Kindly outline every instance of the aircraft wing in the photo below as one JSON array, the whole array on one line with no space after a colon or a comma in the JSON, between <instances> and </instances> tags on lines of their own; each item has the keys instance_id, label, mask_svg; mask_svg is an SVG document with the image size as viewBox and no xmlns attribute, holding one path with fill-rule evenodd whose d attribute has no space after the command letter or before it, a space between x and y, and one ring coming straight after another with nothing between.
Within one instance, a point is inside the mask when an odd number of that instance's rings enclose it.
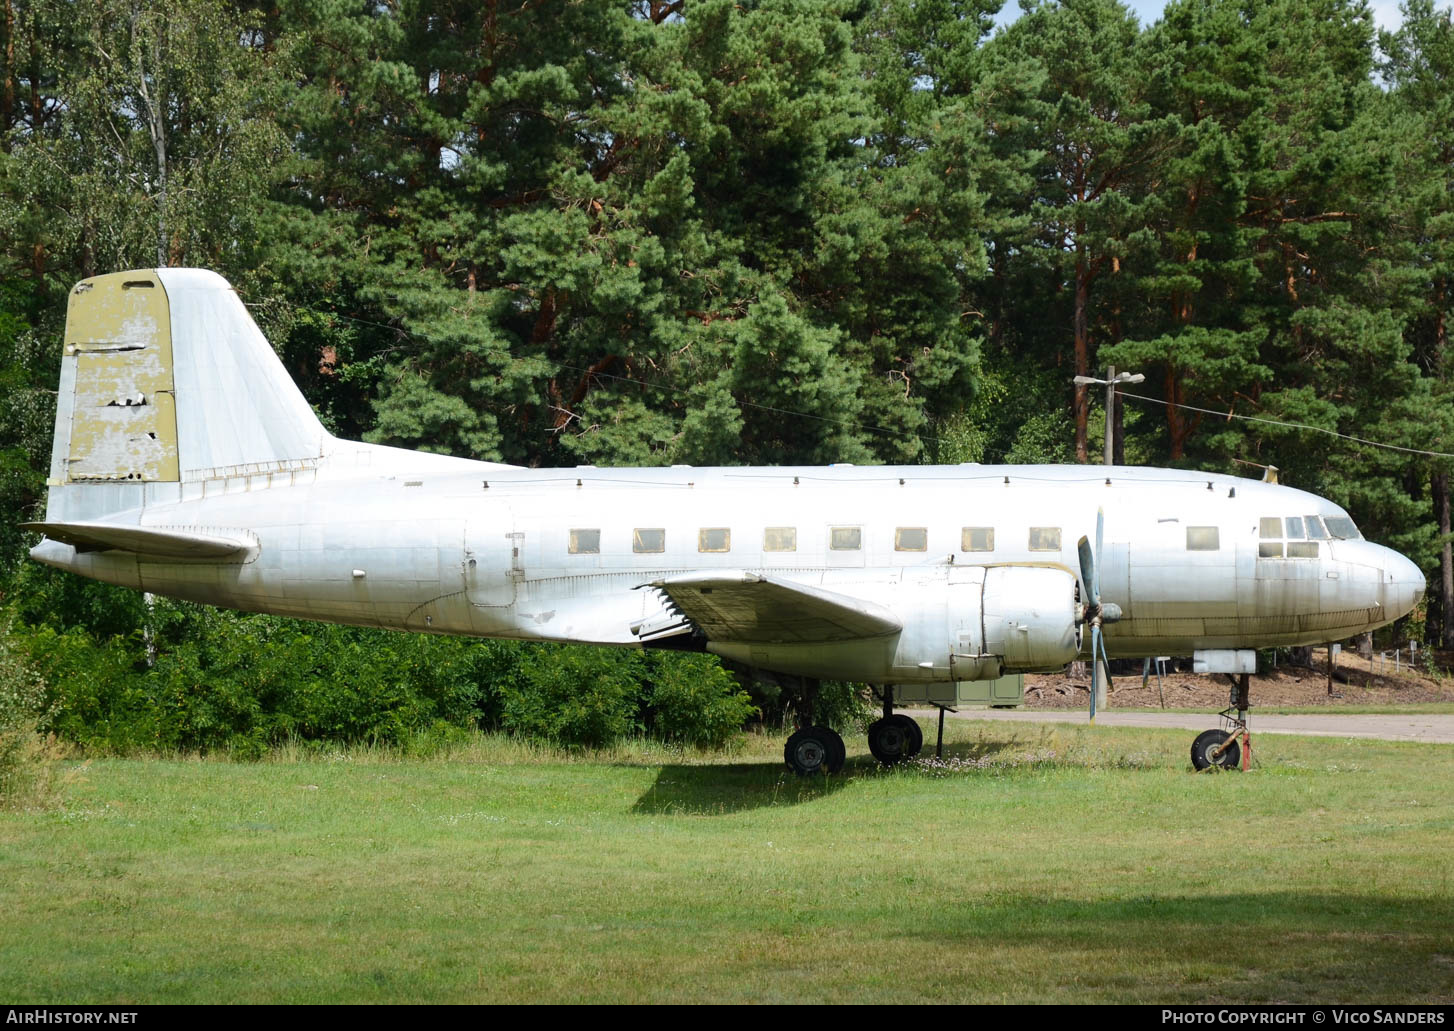
<instances>
[{"instance_id":1,"label":"aircraft wing","mask_svg":"<svg viewBox=\"0 0 1454 1031\"><path fill-rule=\"evenodd\" d=\"M846 641L881 636L902 630L902 622L888 609L868 601L758 573L716 570L676 575L646 583L668 597L675 609L710 640L758 643ZM664 635L657 627L632 627L640 637Z\"/></svg>"},{"instance_id":2,"label":"aircraft wing","mask_svg":"<svg viewBox=\"0 0 1454 1031\"><path fill-rule=\"evenodd\" d=\"M209 559L244 558L248 552L258 546L256 538L243 530L223 530L207 527L149 527L80 522L35 522L20 524L21 528L41 533L50 539L73 546L80 552L115 550L133 553L143 557L161 560L176 559Z\"/></svg>"}]
</instances>

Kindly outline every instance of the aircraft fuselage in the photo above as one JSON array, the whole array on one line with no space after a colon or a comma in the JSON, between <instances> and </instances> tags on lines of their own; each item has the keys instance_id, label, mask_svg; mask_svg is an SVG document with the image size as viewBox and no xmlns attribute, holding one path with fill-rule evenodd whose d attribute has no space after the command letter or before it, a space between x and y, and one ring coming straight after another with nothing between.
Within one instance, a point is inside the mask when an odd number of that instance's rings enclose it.
<instances>
[{"instance_id":1,"label":"aircraft fuselage","mask_svg":"<svg viewBox=\"0 0 1454 1031\"><path fill-rule=\"evenodd\" d=\"M1077 587L1079 538L1095 539L1097 511L1104 511L1105 538L1100 560L1103 598L1123 611L1105 635L1112 658L1307 644L1344 639L1388 622L1413 608L1425 584L1416 566L1395 552L1357 537L1338 506L1297 489L1231 477L1170 470L1076 466L578 469L530 470L481 465L476 470L362 475L302 464L285 477L243 472L178 484L179 499L108 517L108 522L154 527L207 527L248 536L256 545L226 561L166 560L118 551L85 551L48 539L31 553L40 561L109 582L222 607L409 631L641 647L641 627L670 614L669 598L647 585L678 574L712 572L762 574L864 600L891 611L903 626L898 633L831 643L784 640L704 641L706 649L758 669L875 682L940 682L1064 664L1031 650L980 669L970 658L988 654L996 610L989 598L990 569L1059 569L1062 578L1023 579L1005 632L1029 635L1035 619L1062 620L1071 602L1054 584ZM1076 633L1071 652L1089 649Z\"/></svg>"}]
</instances>

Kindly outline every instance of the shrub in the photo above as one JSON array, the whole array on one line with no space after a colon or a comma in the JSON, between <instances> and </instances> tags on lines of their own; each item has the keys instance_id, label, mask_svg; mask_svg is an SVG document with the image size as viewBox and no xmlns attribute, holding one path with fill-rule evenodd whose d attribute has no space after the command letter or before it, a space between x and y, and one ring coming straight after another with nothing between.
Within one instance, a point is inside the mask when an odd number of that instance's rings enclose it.
<instances>
[{"instance_id":1,"label":"shrub","mask_svg":"<svg viewBox=\"0 0 1454 1031\"><path fill-rule=\"evenodd\" d=\"M44 681L16 647L8 620L0 626L0 807L22 805L49 794L50 778L45 743L37 728L42 717L45 698Z\"/></svg>"},{"instance_id":2,"label":"shrub","mask_svg":"<svg viewBox=\"0 0 1454 1031\"><path fill-rule=\"evenodd\" d=\"M645 662L640 653L611 649L544 645L518 652L520 660L506 680L497 686L500 694L501 728L511 733L540 738L560 744L601 747L643 730L641 711Z\"/></svg>"},{"instance_id":3,"label":"shrub","mask_svg":"<svg viewBox=\"0 0 1454 1031\"><path fill-rule=\"evenodd\" d=\"M734 677L724 669L715 657L675 653L656 653L649 656L650 684L646 699L652 736L664 740L707 748L725 746L740 734L745 723L758 712L749 695L739 687Z\"/></svg>"}]
</instances>

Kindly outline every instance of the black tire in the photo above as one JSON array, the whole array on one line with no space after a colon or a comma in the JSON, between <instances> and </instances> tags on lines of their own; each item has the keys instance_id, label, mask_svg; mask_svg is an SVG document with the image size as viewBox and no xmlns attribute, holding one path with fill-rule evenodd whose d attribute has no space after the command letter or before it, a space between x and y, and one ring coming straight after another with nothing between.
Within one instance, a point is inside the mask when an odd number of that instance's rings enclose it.
<instances>
[{"instance_id":1,"label":"black tire","mask_svg":"<svg viewBox=\"0 0 1454 1031\"><path fill-rule=\"evenodd\" d=\"M830 728L813 726L798 731L790 736L785 746L784 756L786 764L799 776L811 776L820 773L836 773L841 769L846 756L846 748L840 736Z\"/></svg>"},{"instance_id":2,"label":"black tire","mask_svg":"<svg viewBox=\"0 0 1454 1031\"><path fill-rule=\"evenodd\" d=\"M875 721L868 729L868 740L871 753L883 765L893 765L912 757L922 745L922 733L913 721L898 715Z\"/></svg>"},{"instance_id":3,"label":"black tire","mask_svg":"<svg viewBox=\"0 0 1454 1031\"><path fill-rule=\"evenodd\" d=\"M1212 752L1226 740L1229 732L1218 729L1203 731L1194 741L1191 748L1192 764L1197 771L1203 771L1214 765L1227 769L1238 768L1240 764L1240 744L1234 740L1216 757L1212 757Z\"/></svg>"},{"instance_id":4,"label":"black tire","mask_svg":"<svg viewBox=\"0 0 1454 1031\"><path fill-rule=\"evenodd\" d=\"M846 744L838 733L830 728L819 728L829 735L829 740L832 747L832 753L828 767L828 773L838 773L843 767L846 760Z\"/></svg>"},{"instance_id":5,"label":"black tire","mask_svg":"<svg viewBox=\"0 0 1454 1031\"><path fill-rule=\"evenodd\" d=\"M921 726L913 718L903 714L896 714L891 717L893 721L898 722L903 728L907 738L906 756L911 758L919 754L923 746L923 732Z\"/></svg>"}]
</instances>

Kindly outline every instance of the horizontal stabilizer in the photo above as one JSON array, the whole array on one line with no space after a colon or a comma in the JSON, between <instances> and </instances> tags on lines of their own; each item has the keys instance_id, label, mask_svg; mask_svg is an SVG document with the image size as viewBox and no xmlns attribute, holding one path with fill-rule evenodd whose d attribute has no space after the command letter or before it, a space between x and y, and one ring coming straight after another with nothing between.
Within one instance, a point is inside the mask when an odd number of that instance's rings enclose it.
<instances>
[{"instance_id":1,"label":"horizontal stabilizer","mask_svg":"<svg viewBox=\"0 0 1454 1031\"><path fill-rule=\"evenodd\" d=\"M875 603L778 578L744 571L706 571L676 575L646 584L668 596L676 608L711 640L751 643L830 642L877 637L902 630L902 623L891 611Z\"/></svg>"},{"instance_id":2,"label":"horizontal stabilizer","mask_svg":"<svg viewBox=\"0 0 1454 1031\"><path fill-rule=\"evenodd\" d=\"M20 524L21 528L41 533L48 538L73 546L81 553L111 550L129 552L145 558L164 560L204 560L243 559L260 544L250 531L204 527L147 527L101 523L65 522L37 522Z\"/></svg>"}]
</instances>

